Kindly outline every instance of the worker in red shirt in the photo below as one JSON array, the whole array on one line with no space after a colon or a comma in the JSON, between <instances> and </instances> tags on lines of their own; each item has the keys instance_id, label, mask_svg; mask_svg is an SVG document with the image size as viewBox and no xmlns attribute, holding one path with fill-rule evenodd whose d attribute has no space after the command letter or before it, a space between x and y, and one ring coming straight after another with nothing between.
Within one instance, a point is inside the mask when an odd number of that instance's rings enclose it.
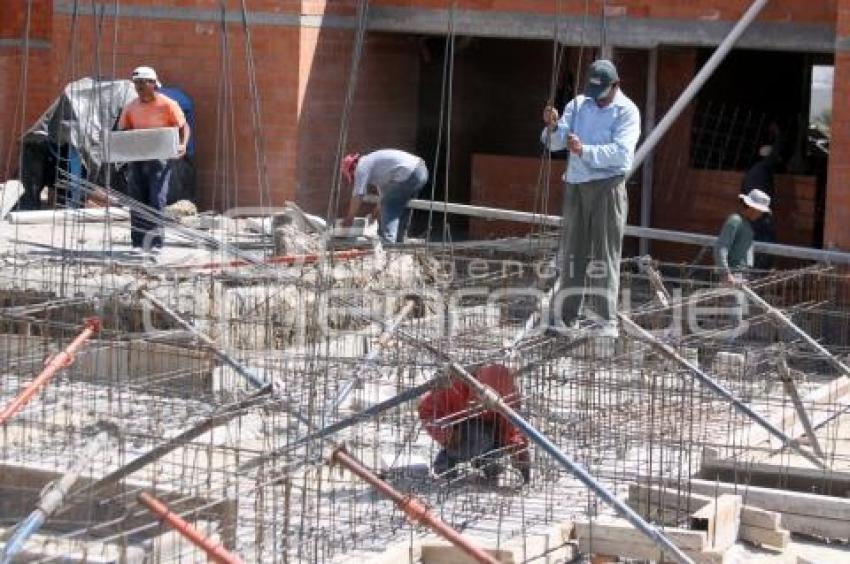
<instances>
[{"instance_id":1,"label":"worker in red shirt","mask_svg":"<svg viewBox=\"0 0 850 564\"><path fill-rule=\"evenodd\" d=\"M470 462L474 468L480 469L489 480L494 481L503 471L501 459L508 454L526 485L530 480L530 463L527 439L503 416L495 411L485 409L467 384L455 378L447 386L433 390L423 397L418 407L418 413L428 434L443 447L433 462L433 469L436 474L452 479L458 474L454 466L462 462ZM474 372L474 377L495 391L515 410L520 408L520 398L511 372L503 365L484 365Z\"/></svg>"}]
</instances>

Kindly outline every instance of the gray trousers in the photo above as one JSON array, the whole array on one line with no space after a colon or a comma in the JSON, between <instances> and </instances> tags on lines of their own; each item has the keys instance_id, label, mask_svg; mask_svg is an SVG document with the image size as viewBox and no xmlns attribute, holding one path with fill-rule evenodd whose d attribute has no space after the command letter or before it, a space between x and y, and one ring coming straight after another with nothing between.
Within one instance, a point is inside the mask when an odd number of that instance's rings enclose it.
<instances>
[{"instance_id":1,"label":"gray trousers","mask_svg":"<svg viewBox=\"0 0 850 564\"><path fill-rule=\"evenodd\" d=\"M623 175L610 178L575 184L566 183L563 200L563 217L566 224L561 232L558 264L560 275L560 292L555 298L554 305L562 304L562 321L568 326L576 320L582 308L585 295L597 296L597 308L585 312L588 317L606 323L616 323L617 303L619 290L622 241L628 213L628 200ZM589 283L585 285L586 277Z\"/></svg>"}]
</instances>

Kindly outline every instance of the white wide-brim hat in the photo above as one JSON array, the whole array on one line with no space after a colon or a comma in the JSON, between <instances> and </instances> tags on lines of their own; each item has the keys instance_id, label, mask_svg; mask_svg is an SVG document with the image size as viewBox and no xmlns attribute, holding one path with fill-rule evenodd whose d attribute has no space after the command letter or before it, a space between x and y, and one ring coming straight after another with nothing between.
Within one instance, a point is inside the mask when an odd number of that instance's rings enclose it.
<instances>
[{"instance_id":1,"label":"white wide-brim hat","mask_svg":"<svg viewBox=\"0 0 850 564\"><path fill-rule=\"evenodd\" d=\"M754 189L745 194L739 195L739 198L748 206L765 213L770 213L770 208L771 198L764 192L758 189Z\"/></svg>"}]
</instances>

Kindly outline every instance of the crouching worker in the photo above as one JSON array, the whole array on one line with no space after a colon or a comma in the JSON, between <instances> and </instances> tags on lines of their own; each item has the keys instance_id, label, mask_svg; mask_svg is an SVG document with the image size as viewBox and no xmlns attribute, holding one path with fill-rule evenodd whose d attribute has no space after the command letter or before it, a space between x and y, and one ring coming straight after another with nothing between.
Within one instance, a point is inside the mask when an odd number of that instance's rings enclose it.
<instances>
[{"instance_id":1,"label":"crouching worker","mask_svg":"<svg viewBox=\"0 0 850 564\"><path fill-rule=\"evenodd\" d=\"M488 480L495 481L503 470L503 458L508 454L526 485L530 480L530 461L527 439L503 416L494 410L486 410L468 385L458 379L453 379L447 386L436 389L424 396L418 407L419 416L428 434L443 447L433 461L433 470L436 474L452 479L457 476L456 464L468 461L473 467L482 471ZM510 407L516 410L520 408L520 398L511 372L502 365L487 365L479 368L473 375L482 383L496 391Z\"/></svg>"}]
</instances>

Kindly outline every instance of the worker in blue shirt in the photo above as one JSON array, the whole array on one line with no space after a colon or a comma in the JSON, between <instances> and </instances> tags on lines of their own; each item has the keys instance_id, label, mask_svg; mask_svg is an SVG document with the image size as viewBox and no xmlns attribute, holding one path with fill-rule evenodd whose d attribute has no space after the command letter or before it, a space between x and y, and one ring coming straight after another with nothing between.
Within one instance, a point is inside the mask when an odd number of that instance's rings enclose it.
<instances>
[{"instance_id":1,"label":"worker in blue shirt","mask_svg":"<svg viewBox=\"0 0 850 564\"><path fill-rule=\"evenodd\" d=\"M635 104L622 92L616 66L608 60L597 60L589 67L585 92L567 103L562 116L552 106L546 106L543 113L544 129L540 138L552 153L567 148L570 154L564 179L563 216L559 254L560 290L554 301L554 305L562 304L561 321L567 327L576 327L586 294L598 296L598 310L584 313L594 319L594 334L605 337L618 337L617 309L622 243L628 208L625 179L632 166L636 144L640 135L640 113ZM591 279L589 288L584 285L586 277Z\"/></svg>"}]
</instances>

